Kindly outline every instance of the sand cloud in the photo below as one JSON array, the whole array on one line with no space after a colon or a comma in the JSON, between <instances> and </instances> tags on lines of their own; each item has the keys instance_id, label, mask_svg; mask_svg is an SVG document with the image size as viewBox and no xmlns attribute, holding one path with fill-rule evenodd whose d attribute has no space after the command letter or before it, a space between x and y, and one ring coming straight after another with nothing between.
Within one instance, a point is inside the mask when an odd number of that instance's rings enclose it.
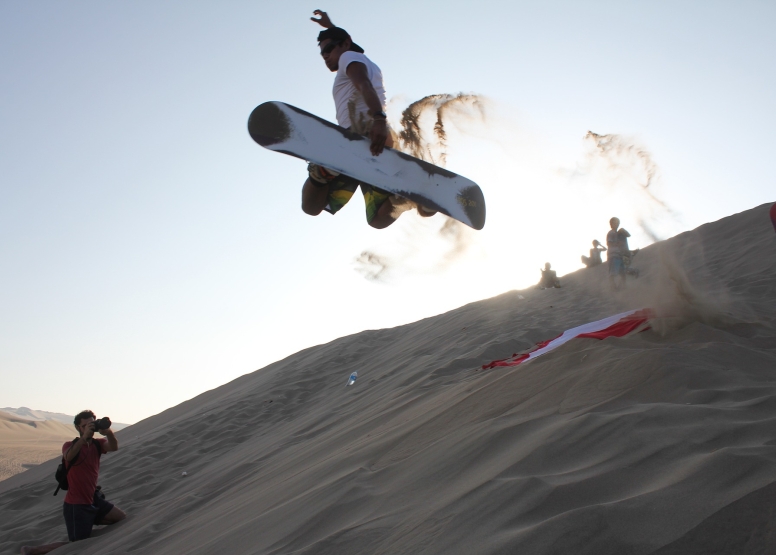
<instances>
[{"instance_id":1,"label":"sand cloud","mask_svg":"<svg viewBox=\"0 0 776 555\"><path fill-rule=\"evenodd\" d=\"M662 239L656 230L664 219L676 219L677 214L656 192L660 182L660 170L649 150L634 138L616 134L600 134L589 130L584 139L585 152L581 161L570 175L573 180L585 179L594 180L605 189L608 194L615 194L624 198L626 204L631 208L636 208L636 212L632 215L643 232L654 241Z\"/></svg>"}]
</instances>

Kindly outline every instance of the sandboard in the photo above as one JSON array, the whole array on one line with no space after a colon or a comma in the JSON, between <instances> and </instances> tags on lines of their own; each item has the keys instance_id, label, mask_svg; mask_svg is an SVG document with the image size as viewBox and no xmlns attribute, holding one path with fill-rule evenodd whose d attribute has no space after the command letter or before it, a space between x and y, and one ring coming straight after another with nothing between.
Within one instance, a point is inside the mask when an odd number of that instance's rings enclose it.
<instances>
[{"instance_id":1,"label":"sandboard","mask_svg":"<svg viewBox=\"0 0 776 555\"><path fill-rule=\"evenodd\" d=\"M388 147L378 156L371 155L369 139L288 104L273 101L261 104L253 110L248 121L248 129L252 138L263 147L318 164L413 201L427 208L435 210L478 230L483 228L486 214L484 196L479 186L469 179Z\"/></svg>"}]
</instances>

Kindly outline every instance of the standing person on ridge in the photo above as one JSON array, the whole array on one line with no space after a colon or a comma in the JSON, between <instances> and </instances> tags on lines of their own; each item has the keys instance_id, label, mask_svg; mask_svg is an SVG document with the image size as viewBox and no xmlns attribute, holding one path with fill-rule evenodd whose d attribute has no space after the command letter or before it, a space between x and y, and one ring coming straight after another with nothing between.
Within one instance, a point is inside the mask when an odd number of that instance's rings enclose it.
<instances>
[{"instance_id":1,"label":"standing person on ridge","mask_svg":"<svg viewBox=\"0 0 776 555\"><path fill-rule=\"evenodd\" d=\"M617 231L620 241L621 253L625 270L625 274L633 277L638 278L640 273L638 269L631 266L633 258L638 253L640 249L630 250L628 239L630 237L630 233L622 227Z\"/></svg>"},{"instance_id":2,"label":"standing person on ridge","mask_svg":"<svg viewBox=\"0 0 776 555\"><path fill-rule=\"evenodd\" d=\"M333 86L333 93L338 124L352 131L369 137L371 141L370 149L373 156L378 156L386 146L391 147L396 143L388 125L385 110L386 98L381 69L363 54L365 50L353 42L349 34L344 29L334 26L326 12L316 10L311 20L326 28L318 34L320 53L328 69L336 74ZM315 164L309 164L308 169L309 176L302 189L302 208L305 213L316 216L324 210L334 214L348 202L360 185L365 202L367 222L374 228L381 229L390 226L403 211L414 205L420 215L426 217L432 216L436 213L383 190Z\"/></svg>"},{"instance_id":3,"label":"standing person on ridge","mask_svg":"<svg viewBox=\"0 0 776 555\"><path fill-rule=\"evenodd\" d=\"M622 251L623 250L621 238L617 231L620 221L617 217L610 218L610 231L607 233L606 240L608 250L607 257L609 272L609 279L611 287L616 291L625 285L625 268Z\"/></svg>"}]
</instances>

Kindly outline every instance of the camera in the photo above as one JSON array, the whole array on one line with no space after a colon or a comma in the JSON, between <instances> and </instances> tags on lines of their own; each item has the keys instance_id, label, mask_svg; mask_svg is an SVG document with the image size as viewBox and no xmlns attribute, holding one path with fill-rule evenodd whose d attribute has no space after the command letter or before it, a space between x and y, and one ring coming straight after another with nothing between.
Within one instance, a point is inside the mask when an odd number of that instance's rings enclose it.
<instances>
[{"instance_id":1,"label":"camera","mask_svg":"<svg viewBox=\"0 0 776 555\"><path fill-rule=\"evenodd\" d=\"M104 417L94 421L94 431L106 430L111 427L111 421L108 417Z\"/></svg>"}]
</instances>

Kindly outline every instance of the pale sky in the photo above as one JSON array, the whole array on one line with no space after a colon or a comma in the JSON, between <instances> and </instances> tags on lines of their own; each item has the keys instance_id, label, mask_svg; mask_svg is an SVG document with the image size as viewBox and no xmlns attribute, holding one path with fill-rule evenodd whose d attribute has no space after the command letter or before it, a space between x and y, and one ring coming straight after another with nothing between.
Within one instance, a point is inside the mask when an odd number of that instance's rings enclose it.
<instances>
[{"instance_id":1,"label":"pale sky","mask_svg":"<svg viewBox=\"0 0 776 555\"><path fill-rule=\"evenodd\" d=\"M360 331L404 324L536 282L543 262L550 261L560 274L577 270L594 237L603 241L609 216L618 215L633 235L632 247L652 242L635 221L645 217L661 238L776 199L771 157L776 150L776 5L771 1L624 2L514 2L396 1L380 4L357 2L174 1L82 2L4 0L0 8L0 404L73 414L87 406L120 422L135 422L307 347ZM480 183L489 206L485 230L465 234L468 249L455 259L439 233L442 215L425 222L408 213L387 231L369 229L359 193L337 216L308 217L299 208L305 163L258 147L246 133L247 116L261 101L282 100L333 121L332 78L319 56L315 38L320 28L308 20L315 8L326 9L383 70L393 122L408 103L434 93L474 93L486 99L486 121L450 121L448 168ZM643 168L626 156L607 166L584 138L588 131L617 135L646 152L657 171L651 191L671 209L670 213L651 204L638 184ZM386 281L367 281L354 261L365 249L397 261Z\"/></svg>"}]
</instances>

